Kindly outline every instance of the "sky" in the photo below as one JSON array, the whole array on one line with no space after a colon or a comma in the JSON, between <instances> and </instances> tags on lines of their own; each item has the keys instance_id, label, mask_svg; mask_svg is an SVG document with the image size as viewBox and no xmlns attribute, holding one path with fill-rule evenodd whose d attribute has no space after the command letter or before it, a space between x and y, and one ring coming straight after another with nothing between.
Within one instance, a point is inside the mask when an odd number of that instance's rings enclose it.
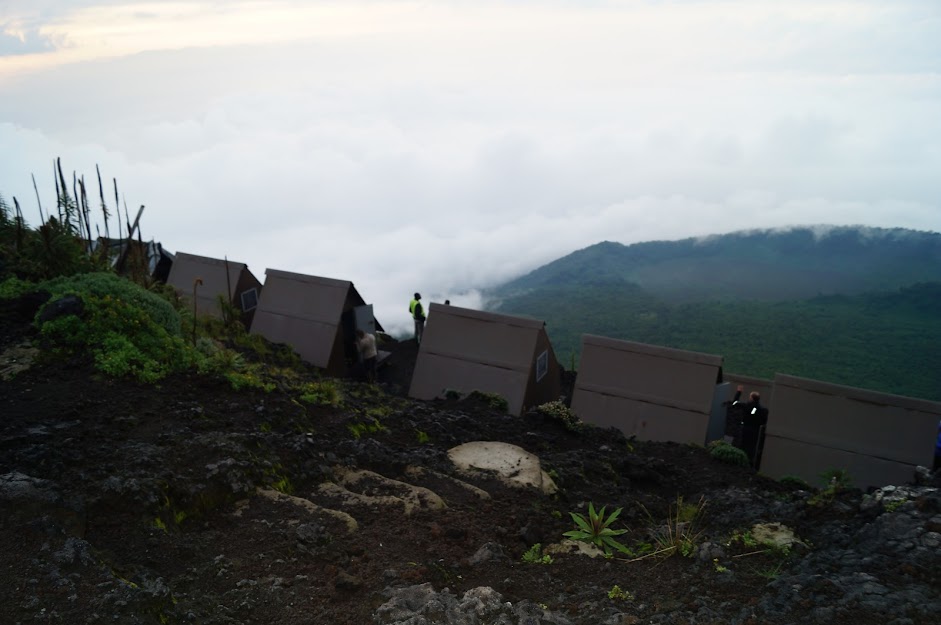
<instances>
[{"instance_id":1,"label":"sky","mask_svg":"<svg viewBox=\"0 0 941 625\"><path fill-rule=\"evenodd\" d=\"M60 156L67 176L83 175L97 199L96 164L109 186L114 177L131 213L145 204L141 233L168 249L244 262L263 281L266 267L352 281L386 328L400 333L409 327L408 303L414 290L429 300L481 308L481 291L597 241L671 240L749 229L826 224L941 230L941 3L936 0L433 0L223 0L0 0L0 195L17 198L30 224L39 224L33 177L44 208L56 205L52 162Z\"/></svg>"}]
</instances>

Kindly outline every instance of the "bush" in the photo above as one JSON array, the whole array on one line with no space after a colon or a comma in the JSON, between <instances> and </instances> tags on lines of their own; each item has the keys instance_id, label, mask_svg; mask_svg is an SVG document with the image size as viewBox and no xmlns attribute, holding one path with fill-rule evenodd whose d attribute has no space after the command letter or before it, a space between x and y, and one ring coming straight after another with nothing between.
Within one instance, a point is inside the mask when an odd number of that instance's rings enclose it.
<instances>
[{"instance_id":1,"label":"bush","mask_svg":"<svg viewBox=\"0 0 941 625\"><path fill-rule=\"evenodd\" d=\"M750 466L750 462L746 453L725 441L714 441L709 444L710 453L711 457L721 462L744 467Z\"/></svg>"},{"instance_id":2,"label":"bush","mask_svg":"<svg viewBox=\"0 0 941 625\"><path fill-rule=\"evenodd\" d=\"M31 291L35 290L35 285L31 282L19 279L14 276L0 282L0 299L15 299Z\"/></svg>"},{"instance_id":3,"label":"bush","mask_svg":"<svg viewBox=\"0 0 941 625\"><path fill-rule=\"evenodd\" d=\"M50 280L38 286L53 293L53 300L68 294L78 295L84 302L84 316L67 315L42 323L39 329L46 346L56 352L91 355L98 371L117 377L129 376L150 384L173 372L186 370L198 361L199 356L180 336L179 316L167 302L128 281L111 274L97 273Z\"/></svg>"},{"instance_id":4,"label":"bush","mask_svg":"<svg viewBox=\"0 0 941 625\"><path fill-rule=\"evenodd\" d=\"M566 429L577 432L583 428L584 424L572 410L561 401L557 400L538 405L535 409L536 412L546 417L560 421Z\"/></svg>"},{"instance_id":5,"label":"bush","mask_svg":"<svg viewBox=\"0 0 941 625\"><path fill-rule=\"evenodd\" d=\"M156 323L164 328L166 332L172 336L181 336L181 321L179 313L174 309L171 303L157 295L142 288L130 281L110 273L99 272L56 278L45 282L38 286L44 290L49 291L54 299L70 294L76 294L87 300L89 295L102 299L116 300L141 310Z\"/></svg>"}]
</instances>

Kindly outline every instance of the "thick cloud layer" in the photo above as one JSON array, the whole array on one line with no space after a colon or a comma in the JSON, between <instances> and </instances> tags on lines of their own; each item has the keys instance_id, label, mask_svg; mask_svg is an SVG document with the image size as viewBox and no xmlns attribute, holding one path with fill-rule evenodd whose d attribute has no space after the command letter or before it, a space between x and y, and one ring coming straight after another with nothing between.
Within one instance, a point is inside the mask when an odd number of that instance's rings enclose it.
<instances>
[{"instance_id":1,"label":"thick cloud layer","mask_svg":"<svg viewBox=\"0 0 941 625\"><path fill-rule=\"evenodd\" d=\"M476 291L598 240L637 241L820 222L938 230L941 219L941 118L941 46L934 36L941 25L941 7L921 2L547 2L252 2L43 2L13 2L0 34L0 194L16 197L37 221L30 172L36 175L46 205L55 204L51 160L62 155L65 168L93 177L96 162L107 178L116 177L131 209L145 203L144 234L175 250L245 261L261 277L267 267L353 280L387 327L406 328L409 294L479 306Z\"/></svg>"}]
</instances>

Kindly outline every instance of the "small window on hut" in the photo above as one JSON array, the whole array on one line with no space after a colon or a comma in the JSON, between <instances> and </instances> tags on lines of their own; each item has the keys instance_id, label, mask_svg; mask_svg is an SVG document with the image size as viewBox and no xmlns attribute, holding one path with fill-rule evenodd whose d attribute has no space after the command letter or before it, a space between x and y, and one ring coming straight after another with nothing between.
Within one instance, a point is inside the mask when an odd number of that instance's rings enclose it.
<instances>
[{"instance_id":1,"label":"small window on hut","mask_svg":"<svg viewBox=\"0 0 941 625\"><path fill-rule=\"evenodd\" d=\"M258 303L258 296L256 288L252 288L241 293L241 303L243 312L248 312L256 308Z\"/></svg>"},{"instance_id":2,"label":"small window on hut","mask_svg":"<svg viewBox=\"0 0 941 625\"><path fill-rule=\"evenodd\" d=\"M541 353L537 358L536 365L536 382L539 382L548 372L548 350Z\"/></svg>"}]
</instances>

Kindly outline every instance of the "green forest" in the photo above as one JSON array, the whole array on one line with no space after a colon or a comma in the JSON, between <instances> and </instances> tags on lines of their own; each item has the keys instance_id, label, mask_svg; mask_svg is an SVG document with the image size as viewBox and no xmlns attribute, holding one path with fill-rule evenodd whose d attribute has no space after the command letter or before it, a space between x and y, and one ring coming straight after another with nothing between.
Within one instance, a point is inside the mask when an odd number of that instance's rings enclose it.
<instances>
[{"instance_id":1,"label":"green forest","mask_svg":"<svg viewBox=\"0 0 941 625\"><path fill-rule=\"evenodd\" d=\"M576 368L582 333L722 355L726 372L771 379L776 372L912 397L941 400L941 281L923 282L892 290L851 295L826 295L783 301L732 298L698 301L668 301L633 283L611 277L576 283L546 285L503 298L492 308L507 313L544 319L557 356L563 366Z\"/></svg>"}]
</instances>

